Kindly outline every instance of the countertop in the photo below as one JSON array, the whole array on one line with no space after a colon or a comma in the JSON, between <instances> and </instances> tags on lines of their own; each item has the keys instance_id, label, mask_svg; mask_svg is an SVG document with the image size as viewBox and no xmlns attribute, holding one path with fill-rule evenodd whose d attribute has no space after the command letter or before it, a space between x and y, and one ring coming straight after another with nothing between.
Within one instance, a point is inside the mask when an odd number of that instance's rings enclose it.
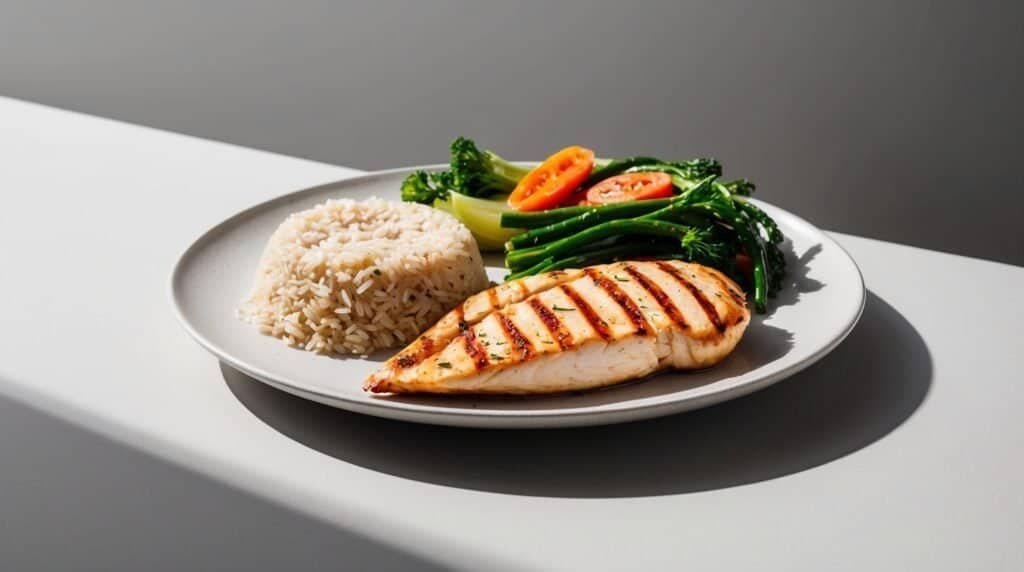
<instances>
[{"instance_id":1,"label":"countertop","mask_svg":"<svg viewBox=\"0 0 1024 572\"><path fill-rule=\"evenodd\" d=\"M1024 307L1018 302L1024 268L833 233L861 266L869 292L863 319L847 340L823 361L770 389L711 408L646 422L582 429L539 431L468 430L391 422L336 410L278 392L222 365L190 339L171 314L166 285L174 259L204 229L245 207L283 193L353 175L356 171L0 98L0 190L0 269L0 395L60 417L79 427L274 503L436 565L465 569L930 569L1012 569L1024 567L1024 496L1016 489L1024 479L1024 388L1017 355L1024 347Z\"/></svg>"}]
</instances>

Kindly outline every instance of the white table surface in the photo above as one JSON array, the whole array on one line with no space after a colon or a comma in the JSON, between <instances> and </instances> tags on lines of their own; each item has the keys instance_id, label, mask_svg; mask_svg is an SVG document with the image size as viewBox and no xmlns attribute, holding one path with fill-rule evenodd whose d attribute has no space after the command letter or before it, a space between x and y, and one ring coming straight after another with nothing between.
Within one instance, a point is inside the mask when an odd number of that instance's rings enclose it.
<instances>
[{"instance_id":1,"label":"white table surface","mask_svg":"<svg viewBox=\"0 0 1024 572\"><path fill-rule=\"evenodd\" d=\"M168 272L179 252L206 227L256 202L299 188L339 179L356 171L0 98L0 392L118 440L329 523L452 567L500 569L929 569L1021 569L1024 565L1024 381L1018 361L1024 348L1023 268L836 234L861 266L871 295L861 324L835 353L792 379L749 397L698 412L630 425L559 431L505 432L418 426L362 417L286 396L222 367L187 336L172 316L167 299Z\"/></svg>"}]
</instances>

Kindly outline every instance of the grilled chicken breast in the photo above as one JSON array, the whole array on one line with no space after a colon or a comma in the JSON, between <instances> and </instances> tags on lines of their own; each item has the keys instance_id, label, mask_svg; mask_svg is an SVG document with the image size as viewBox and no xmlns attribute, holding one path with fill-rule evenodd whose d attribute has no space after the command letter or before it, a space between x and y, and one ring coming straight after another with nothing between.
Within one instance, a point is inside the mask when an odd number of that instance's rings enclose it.
<instances>
[{"instance_id":1,"label":"grilled chicken breast","mask_svg":"<svg viewBox=\"0 0 1024 572\"><path fill-rule=\"evenodd\" d=\"M668 368L690 369L707 367L719 362L733 350L746 328L750 317L741 288L719 271L696 264L677 261L629 261L574 270L555 271L502 284L470 297L391 359L365 381L364 390L377 393L537 394L596 388L640 377Z\"/></svg>"}]
</instances>

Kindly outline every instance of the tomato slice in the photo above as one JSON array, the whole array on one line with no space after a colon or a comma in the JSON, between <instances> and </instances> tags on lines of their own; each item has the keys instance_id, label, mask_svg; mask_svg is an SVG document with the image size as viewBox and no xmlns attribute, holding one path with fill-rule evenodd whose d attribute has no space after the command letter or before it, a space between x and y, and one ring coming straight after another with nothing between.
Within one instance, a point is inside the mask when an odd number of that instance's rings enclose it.
<instances>
[{"instance_id":1,"label":"tomato slice","mask_svg":"<svg viewBox=\"0 0 1024 572\"><path fill-rule=\"evenodd\" d=\"M556 207L588 178L594 166L594 154L591 150L576 146L570 146L550 156L540 165L528 173L517 185L509 197L509 204L521 211L537 211Z\"/></svg>"},{"instance_id":2,"label":"tomato slice","mask_svg":"<svg viewBox=\"0 0 1024 572\"><path fill-rule=\"evenodd\" d=\"M628 173L608 178L596 184L587 191L585 200L587 204L598 205L629 201L668 197L673 194L672 178L667 174L660 172L643 172L639 173Z\"/></svg>"}]
</instances>

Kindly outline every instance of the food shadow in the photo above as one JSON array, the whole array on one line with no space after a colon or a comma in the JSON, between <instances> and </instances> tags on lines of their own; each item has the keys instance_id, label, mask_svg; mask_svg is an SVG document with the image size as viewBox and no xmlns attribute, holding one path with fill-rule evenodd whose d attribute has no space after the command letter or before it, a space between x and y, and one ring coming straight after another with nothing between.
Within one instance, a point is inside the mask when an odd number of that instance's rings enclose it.
<instances>
[{"instance_id":1,"label":"food shadow","mask_svg":"<svg viewBox=\"0 0 1024 572\"><path fill-rule=\"evenodd\" d=\"M933 366L929 350L918 332L897 310L873 293L869 292L862 320L844 343L817 364L763 391L712 407L658 419L601 427L537 430L489 430L420 425L355 414L311 402L268 387L222 364L224 379L238 399L269 426L304 445L345 462L408 479L459 488L529 496L588 498L642 497L720 489L777 478L813 468L856 452L887 435L911 416L925 398L931 383Z\"/></svg>"},{"instance_id":2,"label":"food shadow","mask_svg":"<svg viewBox=\"0 0 1024 572\"><path fill-rule=\"evenodd\" d=\"M771 299L767 313L761 317L771 317L775 311L782 307L795 305L804 294L816 292L824 287L823 283L809 276L812 267L811 263L823 249L820 243L814 244L798 256L791 241L787 238L780 246L786 261L786 276L777 296Z\"/></svg>"}]
</instances>

